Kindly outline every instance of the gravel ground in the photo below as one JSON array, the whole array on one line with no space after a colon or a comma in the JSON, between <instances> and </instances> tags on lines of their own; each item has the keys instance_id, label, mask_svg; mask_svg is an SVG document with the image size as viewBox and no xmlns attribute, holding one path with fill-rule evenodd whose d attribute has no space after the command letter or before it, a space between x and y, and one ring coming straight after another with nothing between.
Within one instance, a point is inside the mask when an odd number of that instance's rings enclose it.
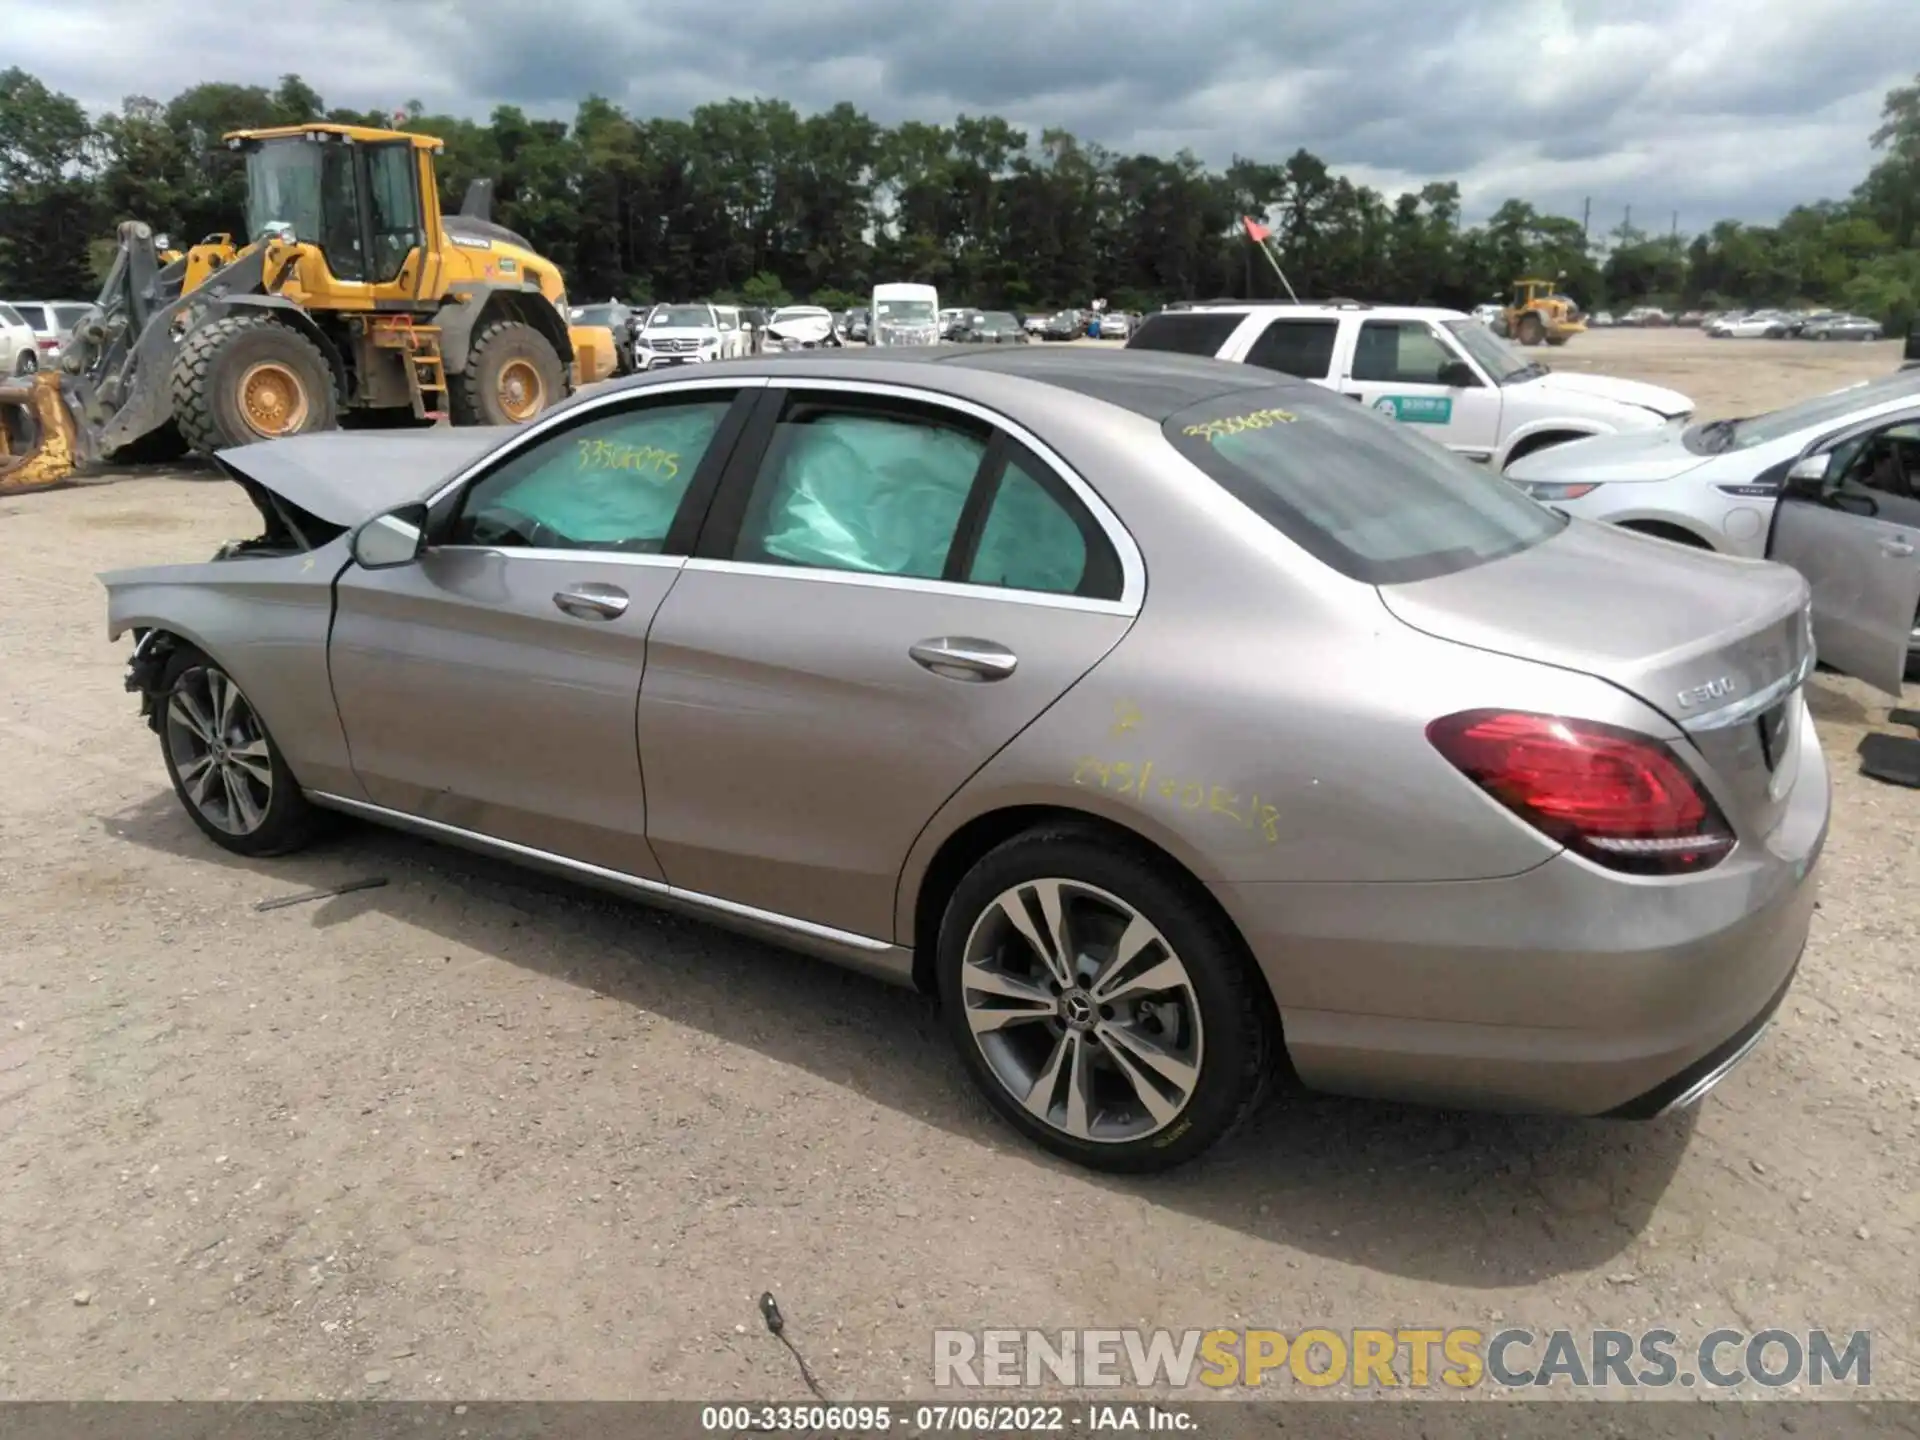
<instances>
[{"instance_id":1,"label":"gravel ground","mask_svg":"<svg viewBox=\"0 0 1920 1440\"><path fill-rule=\"evenodd\" d=\"M1875 1392L1920 1398L1914 1351L1920 1073L1918 795L1861 779L1851 752L1887 700L1827 675L1810 687L1838 787L1820 911L1802 975L1767 1042L1694 1114L1643 1125L1467 1116L1328 1099L1288 1098L1202 1168L1150 1181L1105 1180L1052 1162L1011 1136L973 1099L923 1000L723 933L399 836L361 829L297 859L245 863L206 844L178 809L103 631L99 569L201 557L252 523L237 489L170 471L1 501L0 734L13 774L0 800L0 1398L808 1398L792 1359L760 1326L754 1300L771 1288L821 1384L834 1397L928 1395L934 1327L1488 1325L1873 1329ZM1707 341L1692 333L1607 332L1582 337L1551 361L1675 383L1712 414L1748 412L1893 368L1894 347ZM389 887L265 914L252 902L374 874Z\"/></svg>"}]
</instances>

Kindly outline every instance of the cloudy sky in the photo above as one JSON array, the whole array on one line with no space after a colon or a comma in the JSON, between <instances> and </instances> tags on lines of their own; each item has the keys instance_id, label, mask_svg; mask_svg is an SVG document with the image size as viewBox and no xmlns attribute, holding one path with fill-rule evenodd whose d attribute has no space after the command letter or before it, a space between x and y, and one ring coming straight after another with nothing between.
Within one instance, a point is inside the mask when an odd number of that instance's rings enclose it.
<instances>
[{"instance_id":1,"label":"cloudy sky","mask_svg":"<svg viewBox=\"0 0 1920 1440\"><path fill-rule=\"evenodd\" d=\"M135 92L162 98L203 79L270 83L287 70L301 74L332 104L386 108L417 97L432 111L484 115L499 102L566 117L586 92L608 94L637 114L682 114L700 102L736 95L777 96L810 110L848 99L882 121L996 112L1033 131L1057 125L1116 149L1170 153L1183 146L1218 164L1238 153L1277 160L1303 145L1353 177L1394 191L1437 178L1460 179L1471 218L1515 194L1576 217L1590 196L1596 232L1614 226L1630 204L1636 225L1698 229L1721 217L1768 221L1799 201L1846 194L1871 164L1869 137L1885 91L1920 71L1914 0L1224 0L558 0L306 0L280 7L228 0L14 0L5 6L5 57L98 111Z\"/></svg>"}]
</instances>

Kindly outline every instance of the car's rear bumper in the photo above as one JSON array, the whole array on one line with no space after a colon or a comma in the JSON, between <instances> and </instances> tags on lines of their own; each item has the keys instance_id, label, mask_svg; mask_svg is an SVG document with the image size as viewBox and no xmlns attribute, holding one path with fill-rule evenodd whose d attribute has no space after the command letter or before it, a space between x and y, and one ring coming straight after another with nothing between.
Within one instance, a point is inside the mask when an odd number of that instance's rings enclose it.
<instances>
[{"instance_id":1,"label":"car's rear bumper","mask_svg":"<svg viewBox=\"0 0 1920 1440\"><path fill-rule=\"evenodd\" d=\"M1826 834L1830 800L1828 774L1810 730L1789 812L1765 843L1744 845L1711 873L1678 881L1623 881L1565 854L1523 874L1499 880L1422 884L1221 884L1214 891L1246 937L1277 998L1292 1066L1307 1086L1328 1091L1474 1108L1585 1114L1646 1115L1698 1098L1743 1054L1781 1001L1805 945L1815 901L1815 869Z\"/></svg>"}]
</instances>

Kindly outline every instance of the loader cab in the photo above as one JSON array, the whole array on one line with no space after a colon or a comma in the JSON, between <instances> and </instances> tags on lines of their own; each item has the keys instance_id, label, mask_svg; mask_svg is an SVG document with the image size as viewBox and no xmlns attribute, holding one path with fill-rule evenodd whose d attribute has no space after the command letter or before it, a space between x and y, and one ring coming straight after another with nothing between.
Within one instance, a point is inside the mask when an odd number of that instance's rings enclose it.
<instances>
[{"instance_id":1,"label":"loader cab","mask_svg":"<svg viewBox=\"0 0 1920 1440\"><path fill-rule=\"evenodd\" d=\"M329 125L236 133L226 138L229 147L245 153L247 172L247 242L257 242L273 236L316 247L325 263L326 276L300 274L308 304L325 307L331 300L344 308L370 308L379 302L418 300L435 294L439 259L437 201L434 195L430 137Z\"/></svg>"}]
</instances>

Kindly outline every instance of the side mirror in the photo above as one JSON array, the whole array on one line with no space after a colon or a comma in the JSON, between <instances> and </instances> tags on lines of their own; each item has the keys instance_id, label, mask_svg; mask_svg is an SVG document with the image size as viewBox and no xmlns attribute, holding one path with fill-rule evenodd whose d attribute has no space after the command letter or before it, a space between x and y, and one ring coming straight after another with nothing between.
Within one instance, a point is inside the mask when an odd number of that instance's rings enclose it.
<instances>
[{"instance_id":1,"label":"side mirror","mask_svg":"<svg viewBox=\"0 0 1920 1440\"><path fill-rule=\"evenodd\" d=\"M1457 359L1444 362L1439 368L1436 378L1436 383L1451 388L1470 388L1478 386L1479 380L1469 365Z\"/></svg>"},{"instance_id":2,"label":"side mirror","mask_svg":"<svg viewBox=\"0 0 1920 1440\"><path fill-rule=\"evenodd\" d=\"M1784 487L1790 493L1808 497L1818 497L1824 492L1831 470L1832 458L1830 453L1822 453L1803 457L1788 470Z\"/></svg>"},{"instance_id":3,"label":"side mirror","mask_svg":"<svg viewBox=\"0 0 1920 1440\"><path fill-rule=\"evenodd\" d=\"M354 533L350 542L350 551L355 562L365 569L393 568L412 563L419 556L424 544L427 507L424 503L413 503L382 514L362 524Z\"/></svg>"}]
</instances>

